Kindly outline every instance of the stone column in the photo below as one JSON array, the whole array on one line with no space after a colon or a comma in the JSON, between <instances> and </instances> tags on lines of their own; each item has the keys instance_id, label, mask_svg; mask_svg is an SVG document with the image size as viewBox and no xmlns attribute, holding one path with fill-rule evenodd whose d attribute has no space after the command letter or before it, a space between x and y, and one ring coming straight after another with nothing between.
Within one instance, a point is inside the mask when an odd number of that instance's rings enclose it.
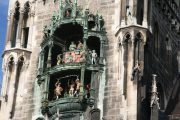
<instances>
[{"instance_id":1,"label":"stone column","mask_svg":"<svg viewBox=\"0 0 180 120\"><path fill-rule=\"evenodd\" d=\"M2 93L3 97L5 97L7 94L7 89L9 78L9 72L10 74L8 64L5 69L5 72L2 73L4 73L3 80ZM4 99L4 100L5 100L6 99Z\"/></svg>"},{"instance_id":2,"label":"stone column","mask_svg":"<svg viewBox=\"0 0 180 120\"><path fill-rule=\"evenodd\" d=\"M87 31L88 27L88 19L89 9L87 9L85 10L84 21L84 27Z\"/></svg>"},{"instance_id":3,"label":"stone column","mask_svg":"<svg viewBox=\"0 0 180 120\"><path fill-rule=\"evenodd\" d=\"M152 6L153 2L152 0L149 0L149 28L152 33L152 8L153 4Z\"/></svg>"},{"instance_id":4,"label":"stone column","mask_svg":"<svg viewBox=\"0 0 180 120\"><path fill-rule=\"evenodd\" d=\"M133 13L133 23L136 24L137 24L137 16L136 18L137 10L137 0L133 0L133 11L132 9Z\"/></svg>"},{"instance_id":5,"label":"stone column","mask_svg":"<svg viewBox=\"0 0 180 120\"><path fill-rule=\"evenodd\" d=\"M31 49L33 36L32 35L34 32L34 23L35 11L32 11L29 16L30 22L29 33L27 47L29 49Z\"/></svg>"},{"instance_id":6,"label":"stone column","mask_svg":"<svg viewBox=\"0 0 180 120\"><path fill-rule=\"evenodd\" d=\"M17 97L15 93L16 89L16 86L15 85L17 81L17 77L18 67L18 62L15 63L15 67L14 71L15 69L14 73L13 73L11 78L15 78L11 80L13 81L10 87L13 87L9 90L11 90L11 92L9 96L10 96L9 99L9 103L8 101L9 107L9 114L8 116L9 120L12 116L12 115L14 104L14 99Z\"/></svg>"},{"instance_id":7,"label":"stone column","mask_svg":"<svg viewBox=\"0 0 180 120\"><path fill-rule=\"evenodd\" d=\"M45 84L44 95L44 100L48 100L48 95L49 87L50 77L51 76L47 75L45 80Z\"/></svg>"},{"instance_id":8,"label":"stone column","mask_svg":"<svg viewBox=\"0 0 180 120\"><path fill-rule=\"evenodd\" d=\"M153 74L152 77L153 78L152 81L151 98L150 104L151 110L151 114L150 118L151 116L150 120L158 120L159 116L158 118L159 107L159 103L158 100L159 100L158 96L157 87L157 80L156 79L157 75L155 74Z\"/></svg>"},{"instance_id":9,"label":"stone column","mask_svg":"<svg viewBox=\"0 0 180 120\"><path fill-rule=\"evenodd\" d=\"M81 69L81 80L80 78L81 82L81 86L83 87L80 91L81 92L85 91L82 89L84 89L84 82L85 70L85 65L83 65Z\"/></svg>"},{"instance_id":10,"label":"stone column","mask_svg":"<svg viewBox=\"0 0 180 120\"><path fill-rule=\"evenodd\" d=\"M38 67L38 75L41 75L43 71L44 65L44 51L41 51L40 53Z\"/></svg>"},{"instance_id":11,"label":"stone column","mask_svg":"<svg viewBox=\"0 0 180 120\"><path fill-rule=\"evenodd\" d=\"M87 39L88 39L86 35L83 39L84 44L83 42L84 48L85 51L87 48Z\"/></svg>"},{"instance_id":12,"label":"stone column","mask_svg":"<svg viewBox=\"0 0 180 120\"><path fill-rule=\"evenodd\" d=\"M21 47L21 41L22 43L21 39L22 33L23 19L24 13L24 9L21 9L20 12L19 20L18 25L18 32L17 36L16 47Z\"/></svg>"},{"instance_id":13,"label":"stone column","mask_svg":"<svg viewBox=\"0 0 180 120\"><path fill-rule=\"evenodd\" d=\"M126 0L122 0L121 7L121 26L125 26L125 22L126 12Z\"/></svg>"},{"instance_id":14,"label":"stone column","mask_svg":"<svg viewBox=\"0 0 180 120\"><path fill-rule=\"evenodd\" d=\"M134 58L134 38L135 40L134 31L132 34L132 38L130 39L132 39L128 44L128 60L127 75L127 111L128 109L127 114L127 120L137 120L137 81L132 80L132 74Z\"/></svg>"},{"instance_id":15,"label":"stone column","mask_svg":"<svg viewBox=\"0 0 180 120\"><path fill-rule=\"evenodd\" d=\"M14 11L10 11L10 14L8 20L8 26L7 31L6 35L7 33L6 38L6 47L4 48L10 48L11 44L12 33L13 29L14 17Z\"/></svg>"},{"instance_id":16,"label":"stone column","mask_svg":"<svg viewBox=\"0 0 180 120\"><path fill-rule=\"evenodd\" d=\"M148 7L148 0L144 0L144 8L143 21L143 26L146 27L147 27L147 21Z\"/></svg>"},{"instance_id":17,"label":"stone column","mask_svg":"<svg viewBox=\"0 0 180 120\"><path fill-rule=\"evenodd\" d=\"M51 59L52 54L52 50L53 44L52 42L49 46L48 56L47 63L47 68L50 68L51 66L51 61L52 57Z\"/></svg>"},{"instance_id":18,"label":"stone column","mask_svg":"<svg viewBox=\"0 0 180 120\"><path fill-rule=\"evenodd\" d=\"M99 55L100 58L99 63L102 64L103 64L104 51L104 40L99 41L101 42L100 45L100 57Z\"/></svg>"},{"instance_id":19,"label":"stone column","mask_svg":"<svg viewBox=\"0 0 180 120\"><path fill-rule=\"evenodd\" d=\"M178 51L177 56L178 69L178 73L180 73L180 51Z\"/></svg>"}]
</instances>

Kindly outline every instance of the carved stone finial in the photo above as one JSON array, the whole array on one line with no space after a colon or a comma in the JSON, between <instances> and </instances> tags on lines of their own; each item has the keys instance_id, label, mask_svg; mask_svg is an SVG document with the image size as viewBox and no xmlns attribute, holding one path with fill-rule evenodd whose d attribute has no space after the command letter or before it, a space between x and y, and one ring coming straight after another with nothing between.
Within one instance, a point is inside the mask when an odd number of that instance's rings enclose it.
<instances>
[{"instance_id":1,"label":"carved stone finial","mask_svg":"<svg viewBox=\"0 0 180 120\"><path fill-rule=\"evenodd\" d=\"M151 96L150 107L154 107L152 106L157 105L158 109L160 109L159 105L159 101L157 89L157 80L156 79L157 75L155 73L154 75L153 73L152 78L153 76L152 83Z\"/></svg>"}]
</instances>

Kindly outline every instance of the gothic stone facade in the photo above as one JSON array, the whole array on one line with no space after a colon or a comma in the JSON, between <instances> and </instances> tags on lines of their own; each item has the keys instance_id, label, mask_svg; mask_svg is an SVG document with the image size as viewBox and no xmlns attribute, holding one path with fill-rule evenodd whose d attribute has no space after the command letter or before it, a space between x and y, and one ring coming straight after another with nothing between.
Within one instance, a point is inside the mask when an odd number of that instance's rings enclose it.
<instances>
[{"instance_id":1,"label":"gothic stone facade","mask_svg":"<svg viewBox=\"0 0 180 120\"><path fill-rule=\"evenodd\" d=\"M180 48L180 1L176 0L85 0L10 0L9 4L7 34L3 58L3 81L1 97L0 116L1 120L40 120L47 119L54 120L58 119L67 120L151 120L176 120L180 119L180 101L179 97L180 81Z\"/></svg>"}]
</instances>

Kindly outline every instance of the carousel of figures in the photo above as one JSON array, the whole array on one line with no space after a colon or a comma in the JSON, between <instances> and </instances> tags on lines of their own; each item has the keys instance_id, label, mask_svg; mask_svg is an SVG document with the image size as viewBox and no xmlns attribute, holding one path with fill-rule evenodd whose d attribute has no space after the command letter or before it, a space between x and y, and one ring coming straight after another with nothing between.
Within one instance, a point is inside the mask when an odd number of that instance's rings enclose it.
<instances>
[{"instance_id":1,"label":"carousel of figures","mask_svg":"<svg viewBox=\"0 0 180 120\"><path fill-rule=\"evenodd\" d=\"M58 99L61 97L62 97L63 88L61 86L61 82L59 82L59 79L55 84L55 88L54 92L57 100Z\"/></svg>"},{"instance_id":2,"label":"carousel of figures","mask_svg":"<svg viewBox=\"0 0 180 120\"><path fill-rule=\"evenodd\" d=\"M57 79L59 80L55 83L55 87L54 92L56 99L62 98L63 96L66 97L78 97L80 92L80 89L82 85L81 83L78 75L70 75L63 77ZM86 92L86 97L88 98L90 95L90 84L86 84L85 86ZM66 86L64 83L64 86L61 86L61 81L60 83L59 79L66 79L67 81L67 82ZM70 79L73 78L76 77L75 79ZM71 78L69 79L67 80L67 78Z\"/></svg>"},{"instance_id":3,"label":"carousel of figures","mask_svg":"<svg viewBox=\"0 0 180 120\"><path fill-rule=\"evenodd\" d=\"M57 65L59 65L63 63L75 63L84 62L85 60L85 52L83 48L84 48L84 46L82 42L80 41L82 40L79 40L77 45L72 41L69 47L69 51L63 53L63 55L61 54L57 55Z\"/></svg>"}]
</instances>

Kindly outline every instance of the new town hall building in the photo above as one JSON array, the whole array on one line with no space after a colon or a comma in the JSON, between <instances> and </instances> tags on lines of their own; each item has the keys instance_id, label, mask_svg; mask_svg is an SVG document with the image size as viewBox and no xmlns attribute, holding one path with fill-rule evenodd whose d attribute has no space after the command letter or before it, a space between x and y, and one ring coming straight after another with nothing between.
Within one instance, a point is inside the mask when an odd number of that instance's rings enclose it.
<instances>
[{"instance_id":1,"label":"new town hall building","mask_svg":"<svg viewBox=\"0 0 180 120\"><path fill-rule=\"evenodd\" d=\"M3 120L180 120L180 0L9 0L7 34L3 56L3 81L0 100L0 119Z\"/></svg>"}]
</instances>

